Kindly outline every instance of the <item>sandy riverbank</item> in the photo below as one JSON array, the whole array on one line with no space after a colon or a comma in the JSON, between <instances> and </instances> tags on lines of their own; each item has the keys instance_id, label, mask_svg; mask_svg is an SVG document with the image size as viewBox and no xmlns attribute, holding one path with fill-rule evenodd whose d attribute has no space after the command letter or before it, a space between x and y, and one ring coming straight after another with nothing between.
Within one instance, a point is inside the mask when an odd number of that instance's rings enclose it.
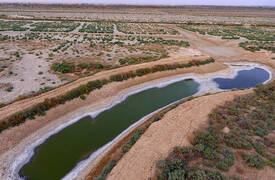
<instances>
[{"instance_id":1,"label":"sandy riverbank","mask_svg":"<svg viewBox=\"0 0 275 180\"><path fill-rule=\"evenodd\" d=\"M0 166L1 174L4 179L8 179L10 175L14 174L19 163L13 163L17 160L17 162L27 157L17 155L26 153L26 147L31 148L35 142L42 143L44 135L44 140L46 139L45 134L59 129L60 125L67 123L72 123L72 119L78 119L82 116L106 107L115 102L121 99L123 95L138 89L142 89L151 85L166 82L172 79L182 78L182 76L194 76L206 79L212 76L219 75L224 75L232 73L232 70L219 63L214 66L210 64L200 67L196 67L188 69L171 71L169 72L163 72L149 75L145 77L141 77L126 81L117 83L112 83L103 87L102 89L96 91L88 96L87 100L83 101L79 99L74 100L66 104L49 111L46 116L40 117L33 121L29 121L19 126L3 132L0 137L0 141L7 146L1 147L1 162L5 162ZM205 87L211 87L207 83ZM220 69L224 71L215 72ZM27 151L26 155L29 155L30 152ZM14 157L18 157L15 161ZM24 134L26 138L24 140Z\"/></svg>"},{"instance_id":2,"label":"sandy riverbank","mask_svg":"<svg viewBox=\"0 0 275 180\"><path fill-rule=\"evenodd\" d=\"M16 127L11 128L2 132L0 136L0 142L4 145L0 147L0 158L1 162L0 171L0 175L2 175L6 180L11 173L10 171L11 165L14 160L14 158L24 151L25 147L29 146L34 142L40 139L45 134L52 131L57 127L72 120L72 119L79 118L85 114L98 110L107 106L120 99L122 95L132 91L138 88L141 88L152 83L156 84L162 77L162 81L165 81L167 77L173 78L174 76L193 72L199 74L203 74L209 72L214 72L220 69L225 69L226 67L224 64L218 63L216 64L211 64L200 67L163 72L147 75L149 76L140 77L123 82L111 83L105 86L101 89L95 91L89 95L85 101L79 99L75 99L63 105L61 105L47 112L46 116L39 117L34 120L28 121Z\"/></svg>"},{"instance_id":3,"label":"sandy riverbank","mask_svg":"<svg viewBox=\"0 0 275 180\"><path fill-rule=\"evenodd\" d=\"M204 60L210 57L211 56L206 55L194 56L189 53L183 52L176 54L171 54L169 58L167 58L159 60L141 64L137 64L129 66L120 67L120 68L103 71L102 71L91 76L89 76L81 78L57 88L39 95L25 99L16 101L11 104L8 105L1 108L0 109L0 120L2 120L17 112L22 111L35 105L42 102L47 98L57 97L55 96L61 95L71 90L89 82L89 81L101 79L105 78L108 79L111 75L120 73L125 72L134 71L139 68L142 68L151 67L155 65L164 64L181 63L185 63L190 61L194 59L195 60Z\"/></svg>"},{"instance_id":4,"label":"sandy riverbank","mask_svg":"<svg viewBox=\"0 0 275 180\"><path fill-rule=\"evenodd\" d=\"M114 180L118 179L123 180L129 179L134 180L145 180L150 179L155 180L156 166L158 160L165 159L175 146L190 146L190 137L192 137L193 132L200 129L208 126L208 116L215 107L222 105L228 101L232 101L235 97L252 92L252 88L247 90L226 92L200 97L187 102L170 111L159 121L152 124L137 142L120 160L107 177L107 180ZM270 167L265 167L264 169L256 172L253 170L248 170L248 173L242 175L242 179L265 179L267 180L275 178L274 170Z\"/></svg>"},{"instance_id":5,"label":"sandy riverbank","mask_svg":"<svg viewBox=\"0 0 275 180\"><path fill-rule=\"evenodd\" d=\"M170 111L159 121L152 124L132 148L122 158L110 173L107 179L110 180L129 180L127 179L136 180L146 180L151 177L153 177L156 169L156 164L158 160L163 159L167 156L174 146L185 146L190 145L188 138L192 133L207 124L208 115L216 106L224 104L227 101L233 100L237 96L251 92L253 91L249 89L250 90L225 92L207 96L199 97L180 105L176 108Z\"/></svg>"},{"instance_id":6,"label":"sandy riverbank","mask_svg":"<svg viewBox=\"0 0 275 180\"><path fill-rule=\"evenodd\" d=\"M122 82L111 83L105 86L101 89L95 91L89 95L85 101L79 99L75 99L63 105L61 105L47 112L46 116L37 117L35 120L28 121L24 123L19 126L11 128L2 132L0 136L0 141L3 146L0 147L0 158L1 162L0 173L4 179L8 179L8 175L12 174L9 169L16 156L22 152L23 152L24 148L30 146L34 142L40 139L42 135L52 131L57 127L62 124L69 122L73 119L81 117L84 114L88 114L93 110L97 110L107 106L113 102L119 99L124 94L132 91L139 87L141 88L146 85L141 83L156 83L162 78L169 77L171 78L176 75L189 73L193 72L197 74L204 74L210 72L214 72L227 67L221 63L216 63L199 67L195 67L187 69L183 69L172 71L163 72L147 75L149 76L140 77L126 81Z\"/></svg>"},{"instance_id":7,"label":"sandy riverbank","mask_svg":"<svg viewBox=\"0 0 275 180\"><path fill-rule=\"evenodd\" d=\"M126 143L133 132L137 129L149 123L152 119L150 115L148 118L144 120L142 124L130 130L126 133L121 136L119 140L115 141L107 150L103 152L97 157L95 161L91 162L88 166L85 171L83 171L78 179L89 179L96 176L100 173L100 169L106 165L114 156L118 156L117 151ZM250 69L255 68L253 67L258 67L266 69L269 73L274 74L274 70L265 66L260 65L252 63L247 63L248 67L243 67L245 65L242 63L232 63L233 67L225 69L225 70L214 73L205 74L194 78L194 79L201 84L201 90L195 95L202 95L208 92L212 93L217 92L217 87L215 87L215 84L209 83L210 79L217 77L230 78L234 78L239 70ZM199 105L198 113L201 109L207 108L207 112L212 110L217 104L220 105L226 101L232 100L236 96L242 95L253 91L250 88L249 90L229 92L220 93L223 95L211 95L209 102L211 106L207 106L205 100L201 100L203 105ZM135 176L131 176L131 179L139 179L143 179L139 176L136 176L139 178L135 178ZM274 81L274 76L270 75L272 76L265 82L268 82L273 79ZM121 171L128 173L133 173L125 169L117 171L123 170ZM224 95L227 97L222 98L217 101L215 99L223 96ZM144 158L150 161L150 154ZM134 160L133 163L129 166L135 167ZM197 121L195 125L199 125L199 119ZM196 99L205 99L202 96ZM114 179L116 179L121 176L117 175ZM205 124L204 120L202 120L201 124ZM134 153L129 156L136 156ZM131 161L129 158L125 161ZM210 102L213 98L214 102ZM140 168L144 170L147 168ZM158 146L157 148L163 149ZM116 171L115 173L121 174ZM193 106L190 106L191 110ZM151 140L149 135L149 141ZM195 129L196 127L191 126ZM185 133L183 132L177 132L180 133ZM239 64L241 67L238 67ZM196 115L194 118L196 119ZM197 112L193 111L191 112Z\"/></svg>"}]
</instances>

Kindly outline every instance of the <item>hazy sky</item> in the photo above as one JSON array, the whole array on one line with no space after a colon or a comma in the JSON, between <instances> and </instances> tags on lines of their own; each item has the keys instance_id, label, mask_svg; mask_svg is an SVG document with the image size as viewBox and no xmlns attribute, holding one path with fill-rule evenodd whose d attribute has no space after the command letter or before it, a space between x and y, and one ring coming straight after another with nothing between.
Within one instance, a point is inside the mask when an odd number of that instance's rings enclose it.
<instances>
[{"instance_id":1,"label":"hazy sky","mask_svg":"<svg viewBox=\"0 0 275 180\"><path fill-rule=\"evenodd\" d=\"M158 4L179 5L233 5L240 6L238 5L254 6L258 5L261 6L275 6L275 0L0 0L0 2L23 2L54 3L109 3L130 4Z\"/></svg>"}]
</instances>

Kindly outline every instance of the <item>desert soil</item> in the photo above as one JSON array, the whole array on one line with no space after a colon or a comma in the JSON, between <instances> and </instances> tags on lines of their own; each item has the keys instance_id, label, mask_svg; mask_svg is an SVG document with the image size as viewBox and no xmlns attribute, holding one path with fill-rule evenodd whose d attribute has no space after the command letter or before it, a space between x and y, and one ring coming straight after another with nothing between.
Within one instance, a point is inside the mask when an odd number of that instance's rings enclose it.
<instances>
[{"instance_id":1,"label":"desert soil","mask_svg":"<svg viewBox=\"0 0 275 180\"><path fill-rule=\"evenodd\" d=\"M30 91L35 92L37 92L41 88L49 86L49 87L53 85L52 82L54 82L56 87L57 86L62 84L60 79L59 79L57 75L48 72L48 71L50 64L42 59L35 56L35 55L29 54L27 54L23 55L22 60L20 61L15 62L12 68L10 70L16 75L8 75L0 77L0 82L8 84L12 82L13 91L7 93L5 90L0 90L0 102L3 103L9 102L15 99L19 95L23 95L29 93ZM41 72L41 75L37 75L40 74Z\"/></svg>"}]
</instances>

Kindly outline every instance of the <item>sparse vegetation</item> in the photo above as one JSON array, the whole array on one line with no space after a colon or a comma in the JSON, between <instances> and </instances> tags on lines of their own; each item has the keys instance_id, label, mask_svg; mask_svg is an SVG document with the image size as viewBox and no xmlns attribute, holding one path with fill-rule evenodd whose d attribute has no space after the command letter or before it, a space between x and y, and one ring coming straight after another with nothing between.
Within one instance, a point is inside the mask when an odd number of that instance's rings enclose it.
<instances>
[{"instance_id":1,"label":"sparse vegetation","mask_svg":"<svg viewBox=\"0 0 275 180\"><path fill-rule=\"evenodd\" d=\"M105 180L108 174L113 168L116 164L115 162L110 162L110 163L106 165L102 171L100 176L96 177L95 180Z\"/></svg>"},{"instance_id":2,"label":"sparse vegetation","mask_svg":"<svg viewBox=\"0 0 275 180\"><path fill-rule=\"evenodd\" d=\"M156 43L158 44L173 45L183 47L188 47L190 46L189 42L181 40L165 39L164 39L160 37L156 38L157 37L149 37L145 38L141 37L137 37L137 41L141 44L145 44L154 43L152 44Z\"/></svg>"},{"instance_id":3,"label":"sparse vegetation","mask_svg":"<svg viewBox=\"0 0 275 180\"><path fill-rule=\"evenodd\" d=\"M112 23L98 22L94 23L90 23L88 24L84 23L82 27L79 31L79 32L96 33L112 33L114 32L113 25Z\"/></svg>"},{"instance_id":4,"label":"sparse vegetation","mask_svg":"<svg viewBox=\"0 0 275 180\"><path fill-rule=\"evenodd\" d=\"M263 169L263 168L265 165L265 161L257 154L248 154L242 153L242 157L245 162L245 164L246 162L248 166L257 168L258 169Z\"/></svg>"},{"instance_id":5,"label":"sparse vegetation","mask_svg":"<svg viewBox=\"0 0 275 180\"><path fill-rule=\"evenodd\" d=\"M145 131L144 129L139 129L141 130L137 130L130 138L130 139L122 148L123 153L126 153L137 141Z\"/></svg>"},{"instance_id":6,"label":"sparse vegetation","mask_svg":"<svg viewBox=\"0 0 275 180\"><path fill-rule=\"evenodd\" d=\"M197 32L204 35L207 34L215 36L221 36L222 39L240 39L240 37L246 38L249 41L241 42L239 45L245 49L254 52L254 51L258 51L262 49L269 51L275 52L274 45L275 37L274 35L275 31L273 30L266 30L259 28L255 26L249 27L239 26L241 25L235 26L221 26L215 25L209 26L187 25L180 26L180 27L186 30Z\"/></svg>"},{"instance_id":7,"label":"sparse vegetation","mask_svg":"<svg viewBox=\"0 0 275 180\"><path fill-rule=\"evenodd\" d=\"M10 92L14 89L13 86L9 86L6 90L8 92Z\"/></svg>"},{"instance_id":8,"label":"sparse vegetation","mask_svg":"<svg viewBox=\"0 0 275 180\"><path fill-rule=\"evenodd\" d=\"M94 62L88 63L80 63L76 65L74 65L74 63L67 62L57 63L57 62L52 64L52 68L55 72L56 71L60 72L64 74L67 73L72 73L81 70L85 69L90 70L101 69L105 68L102 64L98 63L92 63Z\"/></svg>"},{"instance_id":9,"label":"sparse vegetation","mask_svg":"<svg viewBox=\"0 0 275 180\"><path fill-rule=\"evenodd\" d=\"M170 28L157 24L147 23L149 24L135 23L117 23L116 25L118 31L127 34L145 34L149 35L162 34L170 34L174 35L178 34L178 31L174 30L175 29Z\"/></svg>"},{"instance_id":10,"label":"sparse vegetation","mask_svg":"<svg viewBox=\"0 0 275 180\"><path fill-rule=\"evenodd\" d=\"M275 107L274 109L275 101L274 96L275 80L271 83L266 85L260 85L256 88L254 93L236 98L235 100L215 109L209 116L209 126L206 130L201 130L195 133L194 141L192 142L193 146L185 147L175 147L168 157L164 160L160 160L157 166L161 171L158 175L158 179L170 179L175 177L177 179L184 178L197 177L198 173L205 178L216 179L228 179L226 172L236 163L236 156L240 154L244 162L250 167L261 169L267 165L275 169L274 162L275 161L274 154L274 140L271 141L269 134L274 133L275 125ZM221 130L225 127L230 128L230 132L225 133ZM207 176L207 172L211 172L211 178ZM193 161L196 161L196 166L191 165ZM237 163L243 163L239 159ZM217 170L213 171L214 165ZM200 164L200 168L196 167ZM211 167L211 171L207 168ZM214 171L215 176L212 176ZM255 150L256 154L252 152Z\"/></svg>"},{"instance_id":11,"label":"sparse vegetation","mask_svg":"<svg viewBox=\"0 0 275 180\"><path fill-rule=\"evenodd\" d=\"M29 21L5 21L1 20L0 23L0 31L25 31L29 28L22 27L25 26L27 24L32 23Z\"/></svg>"},{"instance_id":12,"label":"sparse vegetation","mask_svg":"<svg viewBox=\"0 0 275 180\"><path fill-rule=\"evenodd\" d=\"M270 41L244 41L246 42L242 42L238 45L241 47L249 51L256 52L254 51L258 51L262 49L273 52L274 53L275 53L275 49L274 42Z\"/></svg>"},{"instance_id":13,"label":"sparse vegetation","mask_svg":"<svg viewBox=\"0 0 275 180\"><path fill-rule=\"evenodd\" d=\"M170 64L162 65L158 65L151 68L145 68L137 69L136 72L132 72L132 71L125 73L110 76L109 80L106 79L91 81L86 84L80 86L62 95L49 99L45 99L44 102L38 104L22 112L19 112L11 116L7 119L1 121L6 123L0 124L0 132L9 127L18 125L24 122L28 119L34 119L36 115L45 115L45 112L52 108L65 103L81 96L89 93L96 89L100 89L104 85L110 82L115 81L121 81L138 76L142 76L151 73L155 72L160 71L170 70L178 68L187 68L215 62L216 61L212 58L201 61L191 61L185 64L178 64L168 65Z\"/></svg>"},{"instance_id":14,"label":"sparse vegetation","mask_svg":"<svg viewBox=\"0 0 275 180\"><path fill-rule=\"evenodd\" d=\"M73 63L68 63L66 62L58 63L57 62L52 64L52 68L55 72L56 71L63 73L70 73L74 72L75 66Z\"/></svg>"},{"instance_id":15,"label":"sparse vegetation","mask_svg":"<svg viewBox=\"0 0 275 180\"><path fill-rule=\"evenodd\" d=\"M80 99L85 100L86 98L86 96L82 95L81 94Z\"/></svg>"},{"instance_id":16,"label":"sparse vegetation","mask_svg":"<svg viewBox=\"0 0 275 180\"><path fill-rule=\"evenodd\" d=\"M31 31L40 32L68 32L72 31L80 25L80 23L75 23L67 22L63 21L65 22L39 22L32 24L31 25L32 29L30 29Z\"/></svg>"},{"instance_id":17,"label":"sparse vegetation","mask_svg":"<svg viewBox=\"0 0 275 180\"><path fill-rule=\"evenodd\" d=\"M143 56L139 57L128 57L119 59L119 61L121 65L126 64L136 64L144 62L154 61L160 59L159 57L155 56L156 57L150 56Z\"/></svg>"}]
</instances>

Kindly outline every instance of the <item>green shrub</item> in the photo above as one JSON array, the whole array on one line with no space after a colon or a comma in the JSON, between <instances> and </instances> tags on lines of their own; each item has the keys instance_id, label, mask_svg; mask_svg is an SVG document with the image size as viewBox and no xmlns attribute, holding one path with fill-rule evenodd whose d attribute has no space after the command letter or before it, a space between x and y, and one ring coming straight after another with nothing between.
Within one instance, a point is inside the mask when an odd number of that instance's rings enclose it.
<instances>
[{"instance_id":1,"label":"green shrub","mask_svg":"<svg viewBox=\"0 0 275 180\"><path fill-rule=\"evenodd\" d=\"M216 152L212 149L208 147L207 148L206 147L202 153L203 158L212 160L216 158Z\"/></svg>"},{"instance_id":2,"label":"green shrub","mask_svg":"<svg viewBox=\"0 0 275 180\"><path fill-rule=\"evenodd\" d=\"M185 180L185 170L176 170L174 171L169 173L168 176L168 180Z\"/></svg>"},{"instance_id":3,"label":"green shrub","mask_svg":"<svg viewBox=\"0 0 275 180\"><path fill-rule=\"evenodd\" d=\"M180 159L186 162L186 167L182 168L177 168L185 170L185 179L227 179L224 175L220 176L212 171L211 172L204 169L199 169L193 167L204 167L200 165L211 167L215 166L218 170L227 171L235 164L235 157L233 151L229 148L235 148L248 150L252 150L253 147L258 154L248 154L242 153L242 158L247 165L261 170L266 165L275 168L275 157L271 148L275 147L273 142L268 135L269 133L274 131L275 115L275 81L264 85L258 85L254 93L242 96L237 98L232 102L228 102L223 106L217 107L209 116L210 124L208 128L197 132L191 146L187 147L175 147L166 159L166 163L174 159ZM160 178L167 180L169 175L176 170L169 167L169 162L168 165L161 169ZM230 132L225 134L222 130L225 126L230 127ZM255 131L260 129L261 135L257 137ZM194 63L189 63L189 65L194 65ZM190 164L193 168L189 168Z\"/></svg>"},{"instance_id":4,"label":"green shrub","mask_svg":"<svg viewBox=\"0 0 275 180\"><path fill-rule=\"evenodd\" d=\"M204 130L205 131L199 131L199 132L195 138L195 144L203 144L205 148L206 147L207 147L211 149L215 149L217 148L219 143L220 143L218 136L214 134Z\"/></svg>"},{"instance_id":5,"label":"green shrub","mask_svg":"<svg viewBox=\"0 0 275 180\"><path fill-rule=\"evenodd\" d=\"M147 68L139 68L141 69L137 69L136 72L137 76L142 76L150 73L151 71L151 69Z\"/></svg>"},{"instance_id":6,"label":"green shrub","mask_svg":"<svg viewBox=\"0 0 275 180\"><path fill-rule=\"evenodd\" d=\"M228 147L232 147L238 149L242 149L251 150L252 148L252 146L250 142L246 139L240 136L232 135L234 134L230 133L225 135L225 142Z\"/></svg>"},{"instance_id":7,"label":"green shrub","mask_svg":"<svg viewBox=\"0 0 275 180\"><path fill-rule=\"evenodd\" d=\"M201 153L204 152L205 146L202 144L196 144L195 147L196 150Z\"/></svg>"},{"instance_id":8,"label":"green shrub","mask_svg":"<svg viewBox=\"0 0 275 180\"><path fill-rule=\"evenodd\" d=\"M263 137L268 134L268 130L266 129L261 128L259 127L255 127L254 130L255 135L262 137Z\"/></svg>"},{"instance_id":9,"label":"green shrub","mask_svg":"<svg viewBox=\"0 0 275 180\"><path fill-rule=\"evenodd\" d=\"M203 169L196 168L188 170L186 179L195 180L209 180L207 179L216 180L228 180L228 178L224 175L217 171L213 171L205 169L205 170Z\"/></svg>"},{"instance_id":10,"label":"green shrub","mask_svg":"<svg viewBox=\"0 0 275 180\"><path fill-rule=\"evenodd\" d=\"M227 165L224 161L219 161L216 163L216 167L221 170L228 171L229 169L228 163Z\"/></svg>"},{"instance_id":11,"label":"green shrub","mask_svg":"<svg viewBox=\"0 0 275 180\"><path fill-rule=\"evenodd\" d=\"M187 165L185 161L181 159L173 159L170 161L168 161L168 167L171 173L171 171L179 170L184 169L185 169Z\"/></svg>"},{"instance_id":12,"label":"green shrub","mask_svg":"<svg viewBox=\"0 0 275 180\"><path fill-rule=\"evenodd\" d=\"M56 71L63 73L71 73L75 71L75 65L73 63L69 63L65 62L59 63L56 62L52 64L52 68L55 72Z\"/></svg>"},{"instance_id":13,"label":"green shrub","mask_svg":"<svg viewBox=\"0 0 275 180\"><path fill-rule=\"evenodd\" d=\"M81 69L85 69L89 68L89 64L87 63L80 63L76 66Z\"/></svg>"},{"instance_id":14,"label":"green shrub","mask_svg":"<svg viewBox=\"0 0 275 180\"><path fill-rule=\"evenodd\" d=\"M11 86L6 89L7 92L11 92L14 88L15 87Z\"/></svg>"},{"instance_id":15,"label":"green shrub","mask_svg":"<svg viewBox=\"0 0 275 180\"><path fill-rule=\"evenodd\" d=\"M265 162L259 155L255 154L248 154L242 153L242 157L246 164L251 167L254 167L258 169L263 169L264 165L265 167Z\"/></svg>"},{"instance_id":16,"label":"green shrub","mask_svg":"<svg viewBox=\"0 0 275 180\"><path fill-rule=\"evenodd\" d=\"M20 55L18 51L17 51L14 53L14 57L15 55L18 59L20 56Z\"/></svg>"},{"instance_id":17,"label":"green shrub","mask_svg":"<svg viewBox=\"0 0 275 180\"><path fill-rule=\"evenodd\" d=\"M82 95L81 94L80 99L85 100L86 98L86 96Z\"/></svg>"},{"instance_id":18,"label":"green shrub","mask_svg":"<svg viewBox=\"0 0 275 180\"><path fill-rule=\"evenodd\" d=\"M157 167L161 169L167 168L167 162L164 160L159 160L157 163Z\"/></svg>"},{"instance_id":19,"label":"green shrub","mask_svg":"<svg viewBox=\"0 0 275 180\"><path fill-rule=\"evenodd\" d=\"M111 172L112 169L116 166L116 162L113 161L111 162L104 167L101 173L102 174L94 179L99 180L105 180L105 179L107 176L109 172Z\"/></svg>"},{"instance_id":20,"label":"green shrub","mask_svg":"<svg viewBox=\"0 0 275 180\"><path fill-rule=\"evenodd\" d=\"M228 180L228 178L224 175L218 171L212 170L210 170L206 169L205 172L208 178L206 179L217 180Z\"/></svg>"},{"instance_id":21,"label":"green shrub","mask_svg":"<svg viewBox=\"0 0 275 180\"><path fill-rule=\"evenodd\" d=\"M96 69L103 69L104 67L102 64L98 63L95 64Z\"/></svg>"},{"instance_id":22,"label":"green shrub","mask_svg":"<svg viewBox=\"0 0 275 180\"><path fill-rule=\"evenodd\" d=\"M136 60L134 59L130 59L129 61L128 59L128 64L135 64L136 62Z\"/></svg>"},{"instance_id":23,"label":"green shrub","mask_svg":"<svg viewBox=\"0 0 275 180\"><path fill-rule=\"evenodd\" d=\"M124 153L126 153L137 141L145 131L146 130L140 129L142 130L138 130L131 136L129 141L124 145L123 144L122 151Z\"/></svg>"},{"instance_id":24,"label":"green shrub","mask_svg":"<svg viewBox=\"0 0 275 180\"><path fill-rule=\"evenodd\" d=\"M122 65L126 63L127 62L126 59L119 59L120 64Z\"/></svg>"},{"instance_id":25,"label":"green shrub","mask_svg":"<svg viewBox=\"0 0 275 180\"><path fill-rule=\"evenodd\" d=\"M256 143L258 142L254 143L253 142L253 146L256 152L265 157L269 156L267 155L267 151L264 144L260 143Z\"/></svg>"}]
</instances>

